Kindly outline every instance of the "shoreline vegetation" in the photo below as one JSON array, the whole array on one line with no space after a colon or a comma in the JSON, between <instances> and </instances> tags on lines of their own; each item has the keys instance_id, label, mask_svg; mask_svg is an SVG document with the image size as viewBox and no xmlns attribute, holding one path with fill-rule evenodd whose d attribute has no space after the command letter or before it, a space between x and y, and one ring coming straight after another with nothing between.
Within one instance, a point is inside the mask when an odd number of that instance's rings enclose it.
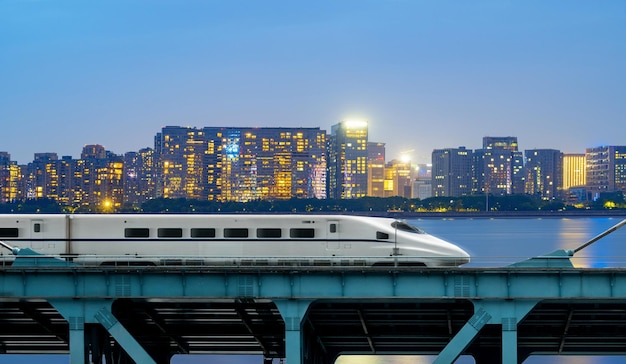
<instances>
[{"instance_id":1,"label":"shoreline vegetation","mask_svg":"<svg viewBox=\"0 0 626 364\"><path fill-rule=\"evenodd\" d=\"M575 205L567 204L560 200L546 200L526 195L490 196L435 197L422 200L399 197L378 198L373 196L354 199L304 199L294 198L286 200L257 200L246 202L220 202L179 198L175 199L157 198L148 200L139 206L85 205L74 207L64 206L51 199L37 199L0 204L0 213L152 213L269 213L348 214L402 218L474 218L565 217L597 217L626 216L626 202L622 193L604 194L594 201Z\"/></svg>"}]
</instances>

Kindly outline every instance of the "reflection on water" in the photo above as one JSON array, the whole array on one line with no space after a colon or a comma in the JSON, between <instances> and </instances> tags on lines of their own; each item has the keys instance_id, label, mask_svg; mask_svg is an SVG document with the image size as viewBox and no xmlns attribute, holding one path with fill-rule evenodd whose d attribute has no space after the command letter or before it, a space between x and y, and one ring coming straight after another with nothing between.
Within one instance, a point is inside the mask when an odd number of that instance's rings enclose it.
<instances>
[{"instance_id":1,"label":"reflection on water","mask_svg":"<svg viewBox=\"0 0 626 364\"><path fill-rule=\"evenodd\" d=\"M620 222L623 218L531 218L509 219L419 219L410 222L432 234L461 246L472 255L472 261L467 267L491 267L504 266L536 256L543 255L561 249L569 250L576 248ZM626 267L626 227L623 227L577 253L572 260L574 265L578 267Z\"/></svg>"}]
</instances>

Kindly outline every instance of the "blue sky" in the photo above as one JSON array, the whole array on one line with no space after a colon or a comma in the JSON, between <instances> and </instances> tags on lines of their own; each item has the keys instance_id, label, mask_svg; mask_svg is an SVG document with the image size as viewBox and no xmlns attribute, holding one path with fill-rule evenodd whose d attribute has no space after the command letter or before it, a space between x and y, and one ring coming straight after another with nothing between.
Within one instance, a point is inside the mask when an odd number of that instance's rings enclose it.
<instances>
[{"instance_id":1,"label":"blue sky","mask_svg":"<svg viewBox=\"0 0 626 364\"><path fill-rule=\"evenodd\" d=\"M0 121L3 135L0 150L9 152L20 164L31 161L35 152L51 152L78 157L84 144L99 143L117 154L153 145L153 138L163 125L320 127L325 130L340 120L356 118L370 120L370 141L386 142L390 159L409 149L415 162L428 162L433 149L460 146L480 148L483 136L518 136L521 149L554 148L573 154L595 145L626 145L622 126L626 112L626 73L626 1L503 1L338 0L298 1L213 1L119 0L95 1L1 0L0 7Z\"/></svg>"}]
</instances>

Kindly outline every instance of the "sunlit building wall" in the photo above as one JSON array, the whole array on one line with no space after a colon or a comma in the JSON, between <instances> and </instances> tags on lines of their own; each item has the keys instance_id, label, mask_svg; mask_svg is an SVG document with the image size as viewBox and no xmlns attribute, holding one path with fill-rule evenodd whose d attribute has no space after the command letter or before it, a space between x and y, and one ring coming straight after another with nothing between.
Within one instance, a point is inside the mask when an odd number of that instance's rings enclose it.
<instances>
[{"instance_id":1,"label":"sunlit building wall","mask_svg":"<svg viewBox=\"0 0 626 364\"><path fill-rule=\"evenodd\" d=\"M368 136L368 123L365 121L343 121L332 126L328 144L328 197L338 199L346 199L363 197L367 195L368 181L368 171L367 164L368 154L367 150Z\"/></svg>"},{"instance_id":2,"label":"sunlit building wall","mask_svg":"<svg viewBox=\"0 0 626 364\"><path fill-rule=\"evenodd\" d=\"M463 147L456 148L436 149L432 152L432 196L438 197L441 196L463 196L472 194L473 158L473 151Z\"/></svg>"},{"instance_id":3,"label":"sunlit building wall","mask_svg":"<svg viewBox=\"0 0 626 364\"><path fill-rule=\"evenodd\" d=\"M589 199L594 200L600 197L600 194L606 192L615 192L619 191L626 192L626 146L600 146L602 147L587 148L585 153L586 159L586 165L587 191Z\"/></svg>"},{"instance_id":4,"label":"sunlit building wall","mask_svg":"<svg viewBox=\"0 0 626 364\"><path fill-rule=\"evenodd\" d=\"M547 200L561 198L562 180L562 152L552 149L536 149L525 151L526 161L526 171L527 175L525 193L531 195Z\"/></svg>"},{"instance_id":5,"label":"sunlit building wall","mask_svg":"<svg viewBox=\"0 0 626 364\"><path fill-rule=\"evenodd\" d=\"M384 197L385 177L385 143L373 142L368 142L367 150L368 152L368 196L377 197Z\"/></svg>"}]
</instances>

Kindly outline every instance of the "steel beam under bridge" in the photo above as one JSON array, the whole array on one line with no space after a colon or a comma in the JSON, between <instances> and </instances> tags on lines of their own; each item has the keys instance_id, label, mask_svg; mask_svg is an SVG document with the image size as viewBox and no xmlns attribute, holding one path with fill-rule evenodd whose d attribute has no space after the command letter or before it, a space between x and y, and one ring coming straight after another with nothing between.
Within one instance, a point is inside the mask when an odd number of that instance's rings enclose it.
<instances>
[{"instance_id":1,"label":"steel beam under bridge","mask_svg":"<svg viewBox=\"0 0 626 364\"><path fill-rule=\"evenodd\" d=\"M97 363L104 358L107 363L167 363L174 354L215 353L249 353L263 355L267 358L286 358L287 363L331 363L340 354L421 354L438 355L435 363L452 363L462 354L473 355L478 362L518 363L533 353L562 355L626 354L626 269L523 268L453 269L379 268L324 268L299 270L278 267L217 269L204 267L121 268L41 267L12 267L0 270L0 353L69 353L71 364Z\"/></svg>"}]
</instances>

